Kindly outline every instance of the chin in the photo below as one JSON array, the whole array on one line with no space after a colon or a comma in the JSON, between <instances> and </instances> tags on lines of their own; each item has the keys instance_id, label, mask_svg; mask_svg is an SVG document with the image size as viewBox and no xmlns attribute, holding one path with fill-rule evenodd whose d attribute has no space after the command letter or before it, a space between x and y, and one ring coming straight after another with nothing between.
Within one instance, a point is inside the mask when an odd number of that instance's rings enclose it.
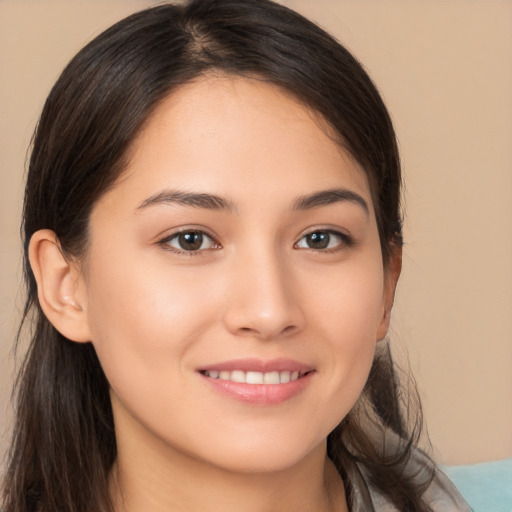
<instances>
[{"instance_id":1,"label":"chin","mask_svg":"<svg viewBox=\"0 0 512 512\"><path fill-rule=\"evenodd\" d=\"M248 474L267 474L283 472L292 468L300 463L305 459L312 456L312 452L316 452L325 445L325 441L310 451L304 451L303 446L300 451L294 450L279 449L259 450L236 453L228 457L223 457L221 461L217 458L216 466L233 473Z\"/></svg>"},{"instance_id":2,"label":"chin","mask_svg":"<svg viewBox=\"0 0 512 512\"><path fill-rule=\"evenodd\" d=\"M326 437L320 436L309 439L297 432L281 436L277 433L262 432L261 435L243 436L237 435L232 437L225 442L211 438L209 453L204 452L203 460L209 460L211 465L235 473L251 473L256 474L281 472L289 469L302 462L309 457L325 457ZM210 450L214 446L216 451Z\"/></svg>"}]
</instances>

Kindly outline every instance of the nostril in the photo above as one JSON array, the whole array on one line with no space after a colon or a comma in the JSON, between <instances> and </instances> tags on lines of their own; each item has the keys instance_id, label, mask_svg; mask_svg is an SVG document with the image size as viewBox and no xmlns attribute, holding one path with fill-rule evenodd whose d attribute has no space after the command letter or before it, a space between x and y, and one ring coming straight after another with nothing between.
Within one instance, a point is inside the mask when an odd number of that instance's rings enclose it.
<instances>
[{"instance_id":1,"label":"nostril","mask_svg":"<svg viewBox=\"0 0 512 512\"><path fill-rule=\"evenodd\" d=\"M292 325L289 325L291 326L287 326L284 330L283 328L282 334L288 334L296 329L296 327Z\"/></svg>"},{"instance_id":2,"label":"nostril","mask_svg":"<svg viewBox=\"0 0 512 512\"><path fill-rule=\"evenodd\" d=\"M246 335L255 336L259 338L269 339L276 338L286 337L293 334L297 330L297 326L293 325L289 325L281 329L277 329L265 328L265 326L261 326L260 328L242 327L238 328L237 331L239 335Z\"/></svg>"}]
</instances>

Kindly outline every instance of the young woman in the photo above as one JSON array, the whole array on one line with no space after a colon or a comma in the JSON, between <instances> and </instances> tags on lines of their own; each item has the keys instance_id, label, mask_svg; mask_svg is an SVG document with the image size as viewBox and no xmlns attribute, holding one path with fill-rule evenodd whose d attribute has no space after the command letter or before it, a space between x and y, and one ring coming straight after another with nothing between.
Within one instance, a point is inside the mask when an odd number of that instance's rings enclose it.
<instances>
[{"instance_id":1,"label":"young woman","mask_svg":"<svg viewBox=\"0 0 512 512\"><path fill-rule=\"evenodd\" d=\"M245 511L396 511L469 510L452 485L416 445L421 424L405 400L385 341L401 259L400 164L391 121L374 85L355 59L329 35L294 12L266 0L196 0L182 6L164 5L133 15L104 32L78 54L65 69L48 98L35 135L25 196L24 232L28 294L24 320L33 322L32 340L18 384L17 422L4 489L3 511Z\"/></svg>"}]
</instances>

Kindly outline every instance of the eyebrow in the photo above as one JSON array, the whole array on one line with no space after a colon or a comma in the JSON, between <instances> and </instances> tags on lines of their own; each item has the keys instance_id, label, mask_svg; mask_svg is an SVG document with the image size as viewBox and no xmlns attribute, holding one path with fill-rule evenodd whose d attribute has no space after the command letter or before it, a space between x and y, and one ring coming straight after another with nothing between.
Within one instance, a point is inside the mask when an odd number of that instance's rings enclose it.
<instances>
[{"instance_id":1,"label":"eyebrow","mask_svg":"<svg viewBox=\"0 0 512 512\"><path fill-rule=\"evenodd\" d=\"M303 196L299 196L294 202L293 207L294 210L305 210L347 201L361 206L367 215L369 215L369 208L368 204L363 197L356 193L347 189L339 188L335 188Z\"/></svg>"},{"instance_id":2,"label":"eyebrow","mask_svg":"<svg viewBox=\"0 0 512 512\"><path fill-rule=\"evenodd\" d=\"M167 189L145 199L137 208L137 210L146 208L150 206L164 204L176 204L205 209L221 211L237 212L237 206L231 201L218 195L206 193L198 193ZM294 200L292 210L306 210L320 207L342 202L349 202L354 203L362 207L366 214L369 215L369 208L367 202L358 194L347 189L339 188L335 188L306 195L301 195Z\"/></svg>"},{"instance_id":3,"label":"eyebrow","mask_svg":"<svg viewBox=\"0 0 512 512\"><path fill-rule=\"evenodd\" d=\"M136 209L142 209L150 206L162 204L177 204L212 210L223 210L236 212L236 206L230 201L217 195L204 193L197 193L175 190L165 190L144 200Z\"/></svg>"}]
</instances>

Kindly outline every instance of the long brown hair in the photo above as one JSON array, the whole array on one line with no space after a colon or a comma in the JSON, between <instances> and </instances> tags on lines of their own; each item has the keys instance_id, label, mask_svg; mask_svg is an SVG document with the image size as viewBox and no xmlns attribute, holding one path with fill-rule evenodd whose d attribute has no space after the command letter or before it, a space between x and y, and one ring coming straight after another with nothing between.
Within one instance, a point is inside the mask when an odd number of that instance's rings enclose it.
<instances>
[{"instance_id":1,"label":"long brown hair","mask_svg":"<svg viewBox=\"0 0 512 512\"><path fill-rule=\"evenodd\" d=\"M375 207L384 263L388 262L393 246L401 243L400 162L391 119L373 83L358 61L330 35L298 14L269 0L194 0L184 5L161 5L130 16L105 31L84 48L66 67L47 99L34 138L26 188L22 231L25 249L25 276L27 299L22 326L32 327L31 340L17 383L16 421L4 487L4 512L87 512L112 509L108 491L108 476L117 454L108 383L92 345L73 343L62 336L46 319L37 301L36 284L27 256L28 242L35 231L45 228L55 231L65 254L79 258L87 249L89 215L94 204L122 172L128 148L154 108L176 88L209 71L257 78L284 88L328 122L330 134L357 159L367 173ZM409 419L402 414L405 395L415 388L401 390L387 345L383 342L378 351L365 390L353 410L328 437L328 453L343 477L354 464L368 475L369 482L401 510L428 511L420 498L431 477L430 473L418 481L406 475L404 468L416 445L421 424L420 413ZM383 441L390 431L398 442L383 450ZM350 478L345 484L351 501Z\"/></svg>"}]
</instances>

